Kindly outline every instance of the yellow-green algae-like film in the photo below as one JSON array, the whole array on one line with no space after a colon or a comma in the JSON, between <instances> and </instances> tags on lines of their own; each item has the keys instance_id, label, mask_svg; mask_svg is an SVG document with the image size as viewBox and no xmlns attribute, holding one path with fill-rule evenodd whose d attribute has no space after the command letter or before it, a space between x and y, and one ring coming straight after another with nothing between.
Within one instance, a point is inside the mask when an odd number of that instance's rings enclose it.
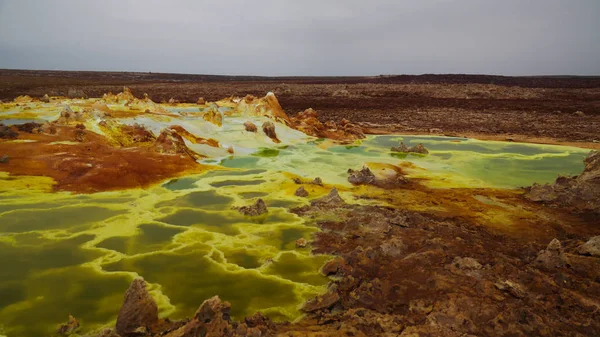
<instances>
[{"instance_id":1,"label":"yellow-green algae-like film","mask_svg":"<svg viewBox=\"0 0 600 337\"><path fill-rule=\"evenodd\" d=\"M580 174L587 150L569 147L482 141L462 138L419 136L371 136L349 145L334 144L327 140L310 137L277 123L277 131L282 144L274 144L267 136L243 132L243 123L249 119L259 126L267 117L228 116L220 128L198 118L142 116L120 119L124 123L142 123L156 134L165 126L176 124L198 136L217 139L223 146L215 149L199 144L188 144L192 150L209 156L203 163L215 165L215 169L202 174L173 179L149 188L79 195L64 192L52 193L52 179L41 177L19 177L0 172L0 336L48 336L71 314L79 319L85 333L114 323L126 289L134 277L141 276L146 280L163 316L176 319L191 316L204 300L215 295L231 302L234 317L239 318L260 311L277 320L293 320L300 316L299 306L307 299L325 291L328 280L318 270L331 257L311 254L309 248L296 248L295 241L300 238L310 239L317 228L290 212L290 208L306 205L310 200L326 193L332 185L337 185L348 202L356 202L351 197L352 187L347 180L347 168L358 169L369 162L402 166L409 178L427 178L422 182L432 188L512 188L553 181L557 175ZM244 217L233 207L250 204L260 197L269 205L269 213L257 218ZM291 182L290 173L309 180L320 176L327 186L308 185L309 199L294 196L295 185ZM19 123L37 116L18 106L5 106L1 118L8 123ZM428 155L405 154L389 151L402 140L408 146L422 143L430 150ZM51 120L60 112L52 103L36 107L42 112L36 117ZM194 105L163 108L173 113L202 111ZM95 131L96 124L86 121L87 128ZM111 109L129 109L121 105L111 105ZM225 149L230 146L236 151L232 156Z\"/></svg>"},{"instance_id":2,"label":"yellow-green algae-like film","mask_svg":"<svg viewBox=\"0 0 600 337\"><path fill-rule=\"evenodd\" d=\"M260 311L277 320L292 320L300 316L299 305L307 299L324 291L328 279L319 274L319 267L331 257L311 254L309 248L296 248L295 241L300 238L310 239L316 228L305 225L304 221L283 207L303 205L307 202L297 197L282 198L276 191L286 177L279 173L262 170L235 170L231 171L212 171L203 175L180 178L150 189L77 195L29 190L21 191L12 188L31 177L10 177L3 175L0 179L10 183L0 186L0 316L5 334L9 336L32 336L49 335L70 313L78 318L87 332L115 321L126 288L133 278L139 275L148 281L162 315L177 319L192 315L202 301L217 294L232 303L234 317L240 318ZM257 192L262 190L269 206L269 214L256 218L245 217L231 207L253 202Z\"/></svg>"}]
</instances>

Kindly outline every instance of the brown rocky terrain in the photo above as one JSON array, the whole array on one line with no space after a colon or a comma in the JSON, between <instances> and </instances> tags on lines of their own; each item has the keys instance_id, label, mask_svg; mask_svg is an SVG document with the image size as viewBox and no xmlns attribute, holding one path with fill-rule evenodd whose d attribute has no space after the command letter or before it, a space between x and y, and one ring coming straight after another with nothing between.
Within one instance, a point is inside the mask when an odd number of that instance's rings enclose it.
<instances>
[{"instance_id":1,"label":"brown rocky terrain","mask_svg":"<svg viewBox=\"0 0 600 337\"><path fill-rule=\"evenodd\" d=\"M10 100L20 95L42 98L45 94L57 96L73 94L100 97L107 92L120 92L124 85L130 87L135 95L141 99L146 92L152 100L168 102L171 98L183 102L196 102L200 98L212 101L233 95L243 97L248 94L261 97L271 90L276 94L282 106L290 116L312 107L324 123L331 120L339 124L344 118L367 128L368 132L397 132L476 136L482 138L549 143L557 142L575 142L581 146L600 148L600 77L512 77L477 75L443 75L311 78L307 77L282 77L278 78L139 73L77 72L0 70L0 100Z\"/></svg>"}]
</instances>

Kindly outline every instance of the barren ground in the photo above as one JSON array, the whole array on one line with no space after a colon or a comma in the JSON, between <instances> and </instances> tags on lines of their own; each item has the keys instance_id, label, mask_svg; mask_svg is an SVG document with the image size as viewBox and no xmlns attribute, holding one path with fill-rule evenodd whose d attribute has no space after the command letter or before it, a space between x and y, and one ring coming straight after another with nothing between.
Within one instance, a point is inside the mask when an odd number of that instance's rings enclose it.
<instances>
[{"instance_id":1,"label":"barren ground","mask_svg":"<svg viewBox=\"0 0 600 337\"><path fill-rule=\"evenodd\" d=\"M70 88L82 90L90 97L98 97L107 92L120 92L123 86L129 87L138 98L147 93L154 102L166 101L173 98L183 102L195 102L200 96L212 101L233 95L240 96L250 94L260 97L269 91L273 91L288 114L292 115L311 107L318 111L321 121L346 119L371 127L371 132L426 133L473 136L484 138L547 143L562 142L577 142L579 146L598 148L600 140L600 77L509 77L478 75L432 75L381 77L307 78L298 77L279 78L133 73L71 72L0 70L0 99L9 100L19 95L38 97L45 95L67 95Z\"/></svg>"}]
</instances>

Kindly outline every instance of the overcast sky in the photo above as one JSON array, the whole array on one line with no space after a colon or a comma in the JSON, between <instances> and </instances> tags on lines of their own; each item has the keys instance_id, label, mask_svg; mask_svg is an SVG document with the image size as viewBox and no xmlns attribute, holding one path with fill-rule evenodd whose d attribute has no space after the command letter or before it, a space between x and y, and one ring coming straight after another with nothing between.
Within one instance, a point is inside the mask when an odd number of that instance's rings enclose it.
<instances>
[{"instance_id":1,"label":"overcast sky","mask_svg":"<svg viewBox=\"0 0 600 337\"><path fill-rule=\"evenodd\" d=\"M245 75L363 75L441 73L479 73L513 75L569 74L580 75L600 75L600 0L281 0L138 0L90 1L78 0L0 0L0 68L139 71Z\"/></svg>"}]
</instances>

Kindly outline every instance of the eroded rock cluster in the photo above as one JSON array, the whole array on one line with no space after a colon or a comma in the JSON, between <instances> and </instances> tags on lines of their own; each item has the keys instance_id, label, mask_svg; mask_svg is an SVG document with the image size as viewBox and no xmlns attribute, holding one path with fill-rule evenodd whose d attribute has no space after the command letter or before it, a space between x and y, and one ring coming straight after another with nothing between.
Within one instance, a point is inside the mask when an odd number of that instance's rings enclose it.
<instances>
[{"instance_id":1,"label":"eroded rock cluster","mask_svg":"<svg viewBox=\"0 0 600 337\"><path fill-rule=\"evenodd\" d=\"M532 201L539 202L555 206L569 208L581 212L587 212L600 213L600 152L595 150L590 152L584 160L585 167L583 173L574 177L569 177L559 176L556 180L554 184L536 184L526 189L525 198Z\"/></svg>"},{"instance_id":2,"label":"eroded rock cluster","mask_svg":"<svg viewBox=\"0 0 600 337\"><path fill-rule=\"evenodd\" d=\"M428 154L429 152L424 146L424 145L420 143L416 145L408 147L402 142L400 142L400 144L396 147L392 147L391 150L392 152L411 153L424 154Z\"/></svg>"},{"instance_id":3,"label":"eroded rock cluster","mask_svg":"<svg viewBox=\"0 0 600 337\"><path fill-rule=\"evenodd\" d=\"M311 108L309 108L293 117L291 119L294 128L309 135L322 138L328 138L344 142L351 142L365 137L361 128L345 119L341 120L339 124L332 121L330 121L323 123L319 120L317 112Z\"/></svg>"},{"instance_id":4,"label":"eroded rock cluster","mask_svg":"<svg viewBox=\"0 0 600 337\"><path fill-rule=\"evenodd\" d=\"M246 318L241 322L232 320L230 313L231 309L230 302L222 301L217 295L204 301L191 319L173 322L168 319L159 319L158 310L156 303L146 288L146 283L142 278L137 278L131 284L125 295L124 301L119 313L115 329L106 329L95 337L147 337L154 336L177 337L219 337L266 336L273 335L275 324L260 313ZM70 330L70 325L64 329L62 325L59 332Z\"/></svg>"},{"instance_id":5,"label":"eroded rock cluster","mask_svg":"<svg viewBox=\"0 0 600 337\"><path fill-rule=\"evenodd\" d=\"M354 185L370 185L385 188L405 187L409 182L409 180L398 167L394 167L394 170L387 170L391 172L379 178L373 173L369 167L363 166L361 170L348 169L348 181Z\"/></svg>"},{"instance_id":6,"label":"eroded rock cluster","mask_svg":"<svg viewBox=\"0 0 600 337\"><path fill-rule=\"evenodd\" d=\"M251 205L238 207L237 209L240 213L245 215L248 216L258 216L269 212L266 204L263 199L259 198L255 201L255 203Z\"/></svg>"}]
</instances>

